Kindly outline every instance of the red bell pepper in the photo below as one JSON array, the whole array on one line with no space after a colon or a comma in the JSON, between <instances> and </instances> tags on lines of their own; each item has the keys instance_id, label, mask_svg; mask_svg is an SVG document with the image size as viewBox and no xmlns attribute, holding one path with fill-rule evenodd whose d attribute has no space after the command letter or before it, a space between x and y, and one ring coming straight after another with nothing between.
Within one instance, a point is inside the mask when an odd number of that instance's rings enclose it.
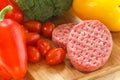
<instances>
[{"instance_id":1,"label":"red bell pepper","mask_svg":"<svg viewBox=\"0 0 120 80\"><path fill-rule=\"evenodd\" d=\"M5 18L10 18L20 23L21 22L23 21L24 17L23 12L22 11L14 0L0 0L0 10L1 10L8 5L11 5L13 8L13 10L12 10L6 14Z\"/></svg>"},{"instance_id":2,"label":"red bell pepper","mask_svg":"<svg viewBox=\"0 0 120 80\"><path fill-rule=\"evenodd\" d=\"M15 80L19 80L23 78L25 76L27 69L27 56L25 44L26 44L25 35L24 29L23 28L20 24L15 21L11 19L4 19L4 14L9 11L11 10L11 6L8 6L4 8L0 13L0 78L9 79L14 78Z\"/></svg>"}]
</instances>

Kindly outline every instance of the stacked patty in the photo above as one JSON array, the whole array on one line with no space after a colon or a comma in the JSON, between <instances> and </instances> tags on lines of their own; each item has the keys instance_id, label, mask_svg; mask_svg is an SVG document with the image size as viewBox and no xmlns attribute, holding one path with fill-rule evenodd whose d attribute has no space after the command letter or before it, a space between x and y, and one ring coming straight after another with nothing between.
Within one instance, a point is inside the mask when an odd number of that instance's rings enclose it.
<instances>
[{"instance_id":1,"label":"stacked patty","mask_svg":"<svg viewBox=\"0 0 120 80\"><path fill-rule=\"evenodd\" d=\"M83 21L77 24L71 25L71 23L69 24L63 24L68 26L66 27L61 25L57 27L56 28L53 32L53 36L52 39L55 44L59 46L57 47L63 47L67 52L70 60L73 66L80 71L86 72L90 72L96 70L100 68L106 63L110 56L112 50L112 46L113 46L111 34L109 30L108 30L106 26L97 20L85 20L87 21ZM55 36L56 35L58 36Z\"/></svg>"}]
</instances>

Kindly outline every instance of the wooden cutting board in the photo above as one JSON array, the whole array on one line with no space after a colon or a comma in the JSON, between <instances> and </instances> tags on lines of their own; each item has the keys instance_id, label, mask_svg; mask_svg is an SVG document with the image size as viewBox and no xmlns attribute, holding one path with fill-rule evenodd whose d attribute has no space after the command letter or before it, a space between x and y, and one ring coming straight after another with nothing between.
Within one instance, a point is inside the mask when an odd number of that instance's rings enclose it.
<instances>
[{"instance_id":1,"label":"wooden cutting board","mask_svg":"<svg viewBox=\"0 0 120 80\"><path fill-rule=\"evenodd\" d=\"M44 57L41 61L41 62L35 64L29 63L28 70L28 71L24 79L27 80L92 80L103 75L113 72L119 69L120 69L120 32L111 32L113 39L113 46L112 53L107 63L100 69L96 71L89 73L83 73L75 69L71 64L68 58L66 56L66 58L63 63L59 64L60 65L52 66L46 65L46 63L44 59ZM62 16L55 18L52 19L56 25L64 23L75 22L80 22L80 19L77 17L75 15L71 9L70 11L69 11ZM51 41L50 39L51 44L54 44Z\"/></svg>"}]
</instances>

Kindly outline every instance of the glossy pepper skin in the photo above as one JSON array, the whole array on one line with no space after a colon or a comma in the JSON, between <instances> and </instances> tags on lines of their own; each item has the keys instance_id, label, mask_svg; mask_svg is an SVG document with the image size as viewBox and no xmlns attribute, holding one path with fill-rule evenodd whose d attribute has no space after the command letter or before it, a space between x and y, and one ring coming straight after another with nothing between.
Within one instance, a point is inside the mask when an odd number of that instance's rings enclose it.
<instances>
[{"instance_id":1,"label":"glossy pepper skin","mask_svg":"<svg viewBox=\"0 0 120 80\"><path fill-rule=\"evenodd\" d=\"M27 69L27 56L25 44L26 44L25 39L25 34L24 30L20 24L15 21L14 21L10 19L3 19L4 15L3 17L4 13L5 13L11 9L11 6L7 6L7 8L6 6L2 12L1 14L0 12L0 78L2 78L6 80L7 78L7 80L13 78L16 80L20 80L21 79L25 76Z\"/></svg>"},{"instance_id":2,"label":"glossy pepper skin","mask_svg":"<svg viewBox=\"0 0 120 80\"><path fill-rule=\"evenodd\" d=\"M110 31L120 31L120 0L73 0L73 2L72 7L74 11L77 15L77 16L83 20L90 19L95 19L99 20L103 23L108 27Z\"/></svg>"},{"instance_id":3,"label":"glossy pepper skin","mask_svg":"<svg viewBox=\"0 0 120 80\"><path fill-rule=\"evenodd\" d=\"M11 5L13 8L13 10L12 10L5 15L5 18L9 18L14 20L20 23L23 21L24 17L24 15L22 11L18 6L16 2L13 0L0 0L0 10L1 10L8 5Z\"/></svg>"}]
</instances>

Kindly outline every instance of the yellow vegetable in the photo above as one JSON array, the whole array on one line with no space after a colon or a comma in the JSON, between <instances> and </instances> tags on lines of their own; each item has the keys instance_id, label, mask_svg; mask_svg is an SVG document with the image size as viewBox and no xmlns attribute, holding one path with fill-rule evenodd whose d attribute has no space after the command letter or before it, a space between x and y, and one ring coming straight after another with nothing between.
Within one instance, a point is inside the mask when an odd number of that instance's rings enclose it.
<instances>
[{"instance_id":1,"label":"yellow vegetable","mask_svg":"<svg viewBox=\"0 0 120 80\"><path fill-rule=\"evenodd\" d=\"M120 31L120 0L73 0L73 2L72 7L77 16L83 20L90 19L95 19L99 20L103 23L108 27L110 31Z\"/></svg>"}]
</instances>

